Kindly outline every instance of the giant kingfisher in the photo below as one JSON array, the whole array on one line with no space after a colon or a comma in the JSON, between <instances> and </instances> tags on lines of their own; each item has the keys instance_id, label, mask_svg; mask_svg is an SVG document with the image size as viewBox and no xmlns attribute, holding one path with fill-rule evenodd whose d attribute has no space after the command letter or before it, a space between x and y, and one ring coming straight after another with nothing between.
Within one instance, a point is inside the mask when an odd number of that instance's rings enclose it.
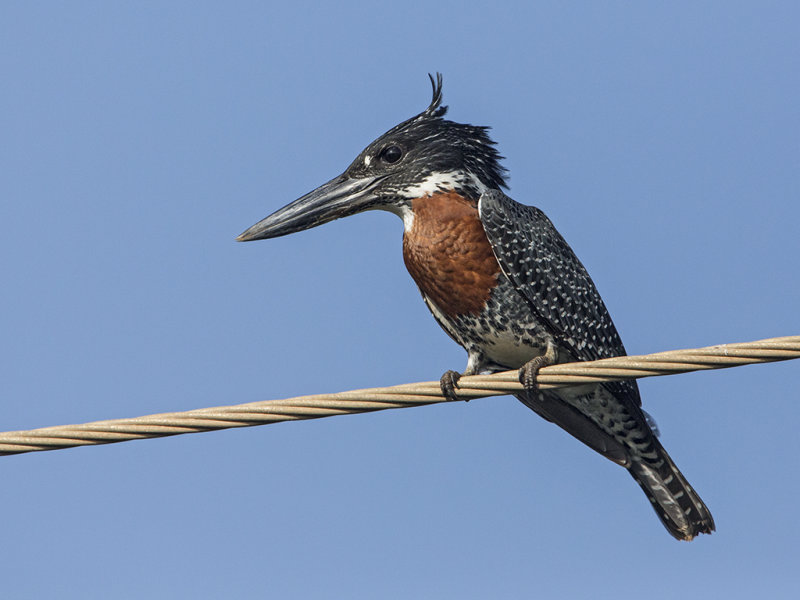
<instances>
[{"instance_id":1,"label":"giant kingfisher","mask_svg":"<svg viewBox=\"0 0 800 600\"><path fill-rule=\"evenodd\" d=\"M660 444L642 407L636 381L592 384L544 391L536 387L535 376L540 367L558 362L587 361L627 354L595 285L574 252L540 209L518 203L504 194L506 170L486 128L445 120L446 106L442 106L442 77L431 78L434 96L426 111L397 125L368 145L343 173L250 227L236 239L246 241L279 237L368 210L379 209L397 214L404 222L403 260L435 319L451 338L468 351L466 375L518 368L525 391L516 398L599 453L627 469L646 494L667 530L677 539L688 540L715 529L711 513ZM449 370L441 378L442 391L451 399L457 398L459 373Z\"/></svg>"}]
</instances>

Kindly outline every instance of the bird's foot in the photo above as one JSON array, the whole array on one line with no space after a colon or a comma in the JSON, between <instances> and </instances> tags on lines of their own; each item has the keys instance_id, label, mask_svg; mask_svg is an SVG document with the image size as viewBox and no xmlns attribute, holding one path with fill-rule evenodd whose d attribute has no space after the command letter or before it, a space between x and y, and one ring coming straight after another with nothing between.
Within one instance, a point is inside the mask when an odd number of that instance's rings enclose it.
<instances>
[{"instance_id":1,"label":"bird's foot","mask_svg":"<svg viewBox=\"0 0 800 600\"><path fill-rule=\"evenodd\" d=\"M539 369L556 363L556 353L555 348L552 344L548 344L545 354L535 357L522 366L519 371L519 381L528 393L538 394L539 388L537 377Z\"/></svg>"},{"instance_id":2,"label":"bird's foot","mask_svg":"<svg viewBox=\"0 0 800 600\"><path fill-rule=\"evenodd\" d=\"M459 387L458 382L462 375L458 372L453 370L449 370L444 373L440 379L440 385L442 393L448 401L457 401L461 400L456 391Z\"/></svg>"},{"instance_id":3,"label":"bird's foot","mask_svg":"<svg viewBox=\"0 0 800 600\"><path fill-rule=\"evenodd\" d=\"M547 365L547 363L544 356L538 356L528 362L519 369L519 380L527 392L538 392L539 387L536 379L539 371L541 368Z\"/></svg>"}]
</instances>

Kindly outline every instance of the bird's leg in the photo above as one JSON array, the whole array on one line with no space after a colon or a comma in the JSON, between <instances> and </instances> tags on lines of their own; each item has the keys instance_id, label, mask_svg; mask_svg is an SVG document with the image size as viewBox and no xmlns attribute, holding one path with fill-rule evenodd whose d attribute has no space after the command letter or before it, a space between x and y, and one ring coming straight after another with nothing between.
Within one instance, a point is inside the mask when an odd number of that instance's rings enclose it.
<instances>
[{"instance_id":1,"label":"bird's leg","mask_svg":"<svg viewBox=\"0 0 800 600\"><path fill-rule=\"evenodd\" d=\"M468 350L468 363L464 372L460 373L453 370L449 370L444 373L440 379L440 385L442 393L448 401L452 401L463 400L457 395L458 383L461 377L478 374L484 366L485 360L481 353L473 350ZM463 399L465 402L469 399Z\"/></svg>"},{"instance_id":2,"label":"bird's leg","mask_svg":"<svg viewBox=\"0 0 800 600\"><path fill-rule=\"evenodd\" d=\"M532 393L538 393L538 384L536 379L539 370L543 367L555 364L557 357L556 348L552 340L548 340L545 353L532 359L520 368L519 375L519 380L527 392Z\"/></svg>"}]
</instances>

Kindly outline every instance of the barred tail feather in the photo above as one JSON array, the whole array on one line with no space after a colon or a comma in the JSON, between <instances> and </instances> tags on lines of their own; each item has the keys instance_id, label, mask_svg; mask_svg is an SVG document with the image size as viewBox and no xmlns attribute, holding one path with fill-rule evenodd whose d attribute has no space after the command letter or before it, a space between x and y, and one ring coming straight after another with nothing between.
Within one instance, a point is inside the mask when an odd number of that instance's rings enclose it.
<instances>
[{"instance_id":1,"label":"barred tail feather","mask_svg":"<svg viewBox=\"0 0 800 600\"><path fill-rule=\"evenodd\" d=\"M676 539L689 541L701 533L712 533L715 529L713 518L709 510L687 481L658 441L654 441L656 445L657 460L644 460L634 457L629 468L630 473L641 487L651 502L657 514L667 529Z\"/></svg>"}]
</instances>

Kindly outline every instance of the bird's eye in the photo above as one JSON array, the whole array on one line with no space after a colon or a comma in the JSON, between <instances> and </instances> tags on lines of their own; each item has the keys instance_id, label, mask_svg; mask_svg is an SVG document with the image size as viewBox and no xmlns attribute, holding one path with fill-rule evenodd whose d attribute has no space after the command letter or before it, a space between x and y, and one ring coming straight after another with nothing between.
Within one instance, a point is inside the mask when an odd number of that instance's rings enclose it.
<instances>
[{"instance_id":1,"label":"bird's eye","mask_svg":"<svg viewBox=\"0 0 800 600\"><path fill-rule=\"evenodd\" d=\"M381 152L380 156L382 160L386 162L391 164L395 163L401 159L402 155L402 150L399 146L395 145L391 145L384 148Z\"/></svg>"}]
</instances>

